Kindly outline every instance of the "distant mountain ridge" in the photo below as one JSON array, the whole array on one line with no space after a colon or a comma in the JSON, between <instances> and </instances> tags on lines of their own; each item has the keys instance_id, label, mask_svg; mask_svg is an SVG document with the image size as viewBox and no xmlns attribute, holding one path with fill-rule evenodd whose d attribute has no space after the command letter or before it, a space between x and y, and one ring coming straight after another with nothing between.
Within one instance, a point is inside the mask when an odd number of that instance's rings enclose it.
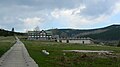
<instances>
[{"instance_id":1,"label":"distant mountain ridge","mask_svg":"<svg viewBox=\"0 0 120 67\"><path fill-rule=\"evenodd\" d=\"M61 37L65 37L63 38L68 37L89 37L95 40L107 41L120 40L120 25L111 25L106 27L94 29L83 30L77 29L51 29L48 31L52 31L53 35L59 35ZM2 29L0 29L0 36L12 36L14 33L18 35L25 35L25 33L14 32Z\"/></svg>"},{"instance_id":2,"label":"distant mountain ridge","mask_svg":"<svg viewBox=\"0 0 120 67\"><path fill-rule=\"evenodd\" d=\"M120 40L120 25L111 25L106 27L95 29L82 30L76 29L51 29L51 31L52 31L54 35L59 35L61 37L88 37L98 40L107 40L105 41L110 40Z\"/></svg>"}]
</instances>

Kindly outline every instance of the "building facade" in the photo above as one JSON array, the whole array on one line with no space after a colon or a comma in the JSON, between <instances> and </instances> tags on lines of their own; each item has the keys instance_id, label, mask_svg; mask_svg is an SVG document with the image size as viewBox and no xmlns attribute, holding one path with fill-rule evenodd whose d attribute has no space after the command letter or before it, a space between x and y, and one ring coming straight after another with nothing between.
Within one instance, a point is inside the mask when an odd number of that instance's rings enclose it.
<instances>
[{"instance_id":1,"label":"building facade","mask_svg":"<svg viewBox=\"0 0 120 67\"><path fill-rule=\"evenodd\" d=\"M94 41L90 38L59 38L61 39L57 40L58 42L67 43L74 43L87 44L92 44L93 42Z\"/></svg>"},{"instance_id":2,"label":"building facade","mask_svg":"<svg viewBox=\"0 0 120 67\"><path fill-rule=\"evenodd\" d=\"M51 31L47 31L41 30L43 31L28 31L28 40L50 40L52 37L52 32Z\"/></svg>"}]
</instances>

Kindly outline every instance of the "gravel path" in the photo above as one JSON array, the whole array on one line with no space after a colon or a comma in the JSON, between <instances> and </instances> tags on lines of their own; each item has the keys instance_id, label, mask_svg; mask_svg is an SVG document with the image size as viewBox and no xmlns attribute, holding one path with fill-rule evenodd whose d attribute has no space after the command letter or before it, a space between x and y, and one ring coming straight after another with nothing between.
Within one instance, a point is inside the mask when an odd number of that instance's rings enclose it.
<instances>
[{"instance_id":1,"label":"gravel path","mask_svg":"<svg viewBox=\"0 0 120 67\"><path fill-rule=\"evenodd\" d=\"M16 37L16 41L17 40L13 47L11 47L11 49L6 52L0 59L0 67L38 67L38 66L34 60L30 57L28 52L25 47L23 43Z\"/></svg>"}]
</instances>

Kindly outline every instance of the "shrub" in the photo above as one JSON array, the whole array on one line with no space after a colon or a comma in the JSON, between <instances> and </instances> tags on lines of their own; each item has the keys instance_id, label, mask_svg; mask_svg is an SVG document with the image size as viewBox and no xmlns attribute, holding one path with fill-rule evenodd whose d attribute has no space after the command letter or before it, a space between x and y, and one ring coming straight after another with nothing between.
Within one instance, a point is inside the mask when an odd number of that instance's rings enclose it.
<instances>
[{"instance_id":1,"label":"shrub","mask_svg":"<svg viewBox=\"0 0 120 67\"><path fill-rule=\"evenodd\" d=\"M119 40L117 47L120 47L120 42Z\"/></svg>"}]
</instances>

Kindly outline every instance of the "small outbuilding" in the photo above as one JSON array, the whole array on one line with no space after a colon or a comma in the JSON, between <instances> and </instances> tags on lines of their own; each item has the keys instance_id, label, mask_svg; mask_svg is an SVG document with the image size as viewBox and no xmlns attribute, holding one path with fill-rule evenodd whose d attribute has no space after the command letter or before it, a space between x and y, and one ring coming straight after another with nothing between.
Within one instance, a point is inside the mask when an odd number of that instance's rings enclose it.
<instances>
[{"instance_id":1,"label":"small outbuilding","mask_svg":"<svg viewBox=\"0 0 120 67\"><path fill-rule=\"evenodd\" d=\"M59 38L61 39L57 40L58 42L67 43L74 43L87 44L92 44L93 42L94 41L90 38Z\"/></svg>"}]
</instances>

